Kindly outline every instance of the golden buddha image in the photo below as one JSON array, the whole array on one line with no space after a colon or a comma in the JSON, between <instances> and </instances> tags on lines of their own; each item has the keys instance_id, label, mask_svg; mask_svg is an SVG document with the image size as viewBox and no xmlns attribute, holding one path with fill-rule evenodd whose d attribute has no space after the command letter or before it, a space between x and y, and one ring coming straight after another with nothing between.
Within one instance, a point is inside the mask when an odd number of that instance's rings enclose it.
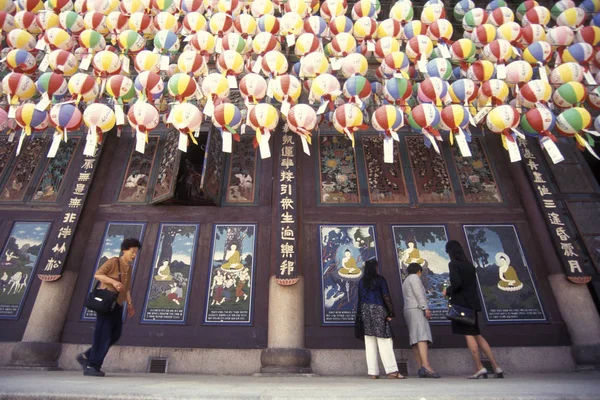
<instances>
[{"instance_id":1,"label":"golden buddha image","mask_svg":"<svg viewBox=\"0 0 600 400\"><path fill-rule=\"evenodd\" d=\"M495 257L496 263L499 268L499 281L497 286L500 290L507 291L511 292L518 291L523 288L523 283L519 280L518 276L514 267L510 266L510 259L508 255L502 252L498 252Z\"/></svg>"}]
</instances>

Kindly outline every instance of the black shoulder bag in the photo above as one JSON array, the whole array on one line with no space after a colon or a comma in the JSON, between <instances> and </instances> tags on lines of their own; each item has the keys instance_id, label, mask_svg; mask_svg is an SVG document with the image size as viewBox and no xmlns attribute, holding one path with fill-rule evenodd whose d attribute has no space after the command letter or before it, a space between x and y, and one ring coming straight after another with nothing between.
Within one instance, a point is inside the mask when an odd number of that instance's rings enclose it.
<instances>
[{"instance_id":1,"label":"black shoulder bag","mask_svg":"<svg viewBox=\"0 0 600 400\"><path fill-rule=\"evenodd\" d=\"M96 313L103 314L112 311L115 307L118 296L118 292L114 292L107 289L99 289L98 287L101 282L97 280L92 290L88 295L85 303L85 307L96 312ZM120 260L118 261L119 273L119 282L121 282L121 275Z\"/></svg>"},{"instance_id":2,"label":"black shoulder bag","mask_svg":"<svg viewBox=\"0 0 600 400\"><path fill-rule=\"evenodd\" d=\"M446 318L452 321L463 324L471 326L476 326L476 311L470 308L465 307L458 305L449 304L448 312ZM463 295L466 303L469 304L467 298Z\"/></svg>"}]
</instances>

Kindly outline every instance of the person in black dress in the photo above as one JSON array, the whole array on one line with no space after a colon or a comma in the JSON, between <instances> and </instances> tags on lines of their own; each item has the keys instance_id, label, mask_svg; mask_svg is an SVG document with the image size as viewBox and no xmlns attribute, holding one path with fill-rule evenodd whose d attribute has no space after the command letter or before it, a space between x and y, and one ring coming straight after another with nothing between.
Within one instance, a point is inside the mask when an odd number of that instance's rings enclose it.
<instances>
[{"instance_id":1,"label":"person in black dress","mask_svg":"<svg viewBox=\"0 0 600 400\"><path fill-rule=\"evenodd\" d=\"M449 297L450 304L465 307L477 311L482 309L478 293L476 270L472 263L468 260L461 245L456 241L449 241L446 245L445 249L451 260L449 264L450 286L446 288L443 294ZM472 326L451 320L452 332L454 334L464 335L468 346L476 366L477 372L467 378L472 379L487 378L489 373L482 363L480 356L480 349L487 356L491 363L496 378L503 378L503 371L498 365L495 359L490 346L486 340L481 334L478 325L478 319L476 314L475 326Z\"/></svg>"}]
</instances>

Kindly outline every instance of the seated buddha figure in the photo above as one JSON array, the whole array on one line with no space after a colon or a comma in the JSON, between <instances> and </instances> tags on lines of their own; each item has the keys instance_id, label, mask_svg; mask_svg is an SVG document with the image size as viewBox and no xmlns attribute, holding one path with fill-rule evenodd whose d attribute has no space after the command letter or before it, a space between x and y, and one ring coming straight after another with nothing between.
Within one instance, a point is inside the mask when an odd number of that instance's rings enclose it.
<instances>
[{"instance_id":1,"label":"seated buddha figure","mask_svg":"<svg viewBox=\"0 0 600 400\"><path fill-rule=\"evenodd\" d=\"M174 280L171 274L169 262L168 260L163 260L163 261L162 265L158 267L157 274L155 277L155 280L160 281L170 281Z\"/></svg>"},{"instance_id":2,"label":"seated buddha figure","mask_svg":"<svg viewBox=\"0 0 600 400\"><path fill-rule=\"evenodd\" d=\"M495 255L496 264L497 264L499 268L499 281L497 286L500 290L507 291L517 291L523 288L523 283L519 279L516 271L514 267L510 266L510 259L508 255L504 253L500 252Z\"/></svg>"},{"instance_id":3,"label":"seated buddha figure","mask_svg":"<svg viewBox=\"0 0 600 400\"><path fill-rule=\"evenodd\" d=\"M420 252L416 247L415 242L411 241L408 241L407 244L408 248L403 252L403 260L404 264L417 263L421 265L426 261L420 256Z\"/></svg>"},{"instance_id":4,"label":"seated buddha figure","mask_svg":"<svg viewBox=\"0 0 600 400\"><path fill-rule=\"evenodd\" d=\"M238 270L242 269L243 265L241 263L241 257L240 253L237 249L237 244L231 244L229 249L226 254L225 257L226 262L220 266L224 270Z\"/></svg>"},{"instance_id":5,"label":"seated buddha figure","mask_svg":"<svg viewBox=\"0 0 600 400\"><path fill-rule=\"evenodd\" d=\"M361 275L361 269L357 267L356 261L352 255L349 249L345 249L344 256L341 261L342 267L339 271L340 275Z\"/></svg>"}]
</instances>

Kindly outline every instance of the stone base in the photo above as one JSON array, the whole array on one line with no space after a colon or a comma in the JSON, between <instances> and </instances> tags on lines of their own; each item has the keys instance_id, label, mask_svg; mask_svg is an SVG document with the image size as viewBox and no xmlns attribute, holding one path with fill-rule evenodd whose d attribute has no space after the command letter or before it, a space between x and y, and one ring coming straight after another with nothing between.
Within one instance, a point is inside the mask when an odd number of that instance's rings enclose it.
<instances>
[{"instance_id":1,"label":"stone base","mask_svg":"<svg viewBox=\"0 0 600 400\"><path fill-rule=\"evenodd\" d=\"M267 348L262 351L261 356L261 368L260 372L264 374L312 374L311 361L311 353L309 349L290 348Z\"/></svg>"},{"instance_id":2,"label":"stone base","mask_svg":"<svg viewBox=\"0 0 600 400\"><path fill-rule=\"evenodd\" d=\"M11 355L11 360L8 366L19 368L50 369L54 370L58 369L58 363L61 347L60 343L26 342L19 342L13 349Z\"/></svg>"},{"instance_id":3,"label":"stone base","mask_svg":"<svg viewBox=\"0 0 600 400\"><path fill-rule=\"evenodd\" d=\"M577 364L582 365L600 365L600 347L599 343L594 345L575 345L571 346L571 351L574 359Z\"/></svg>"}]
</instances>

